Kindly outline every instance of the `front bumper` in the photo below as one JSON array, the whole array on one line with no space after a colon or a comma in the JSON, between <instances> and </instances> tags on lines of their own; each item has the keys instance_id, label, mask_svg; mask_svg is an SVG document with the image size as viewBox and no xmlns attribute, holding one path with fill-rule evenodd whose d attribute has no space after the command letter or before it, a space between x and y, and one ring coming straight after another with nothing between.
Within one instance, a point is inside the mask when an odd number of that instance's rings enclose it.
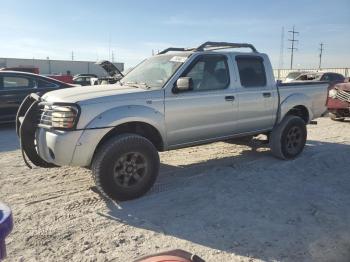
<instances>
[{"instance_id":1,"label":"front bumper","mask_svg":"<svg viewBox=\"0 0 350 262\"><path fill-rule=\"evenodd\" d=\"M60 166L70 165L71 164L76 145L83 131L62 131L48 130L44 128L37 128L35 138L37 142L37 150L40 157L47 162Z\"/></svg>"},{"instance_id":2,"label":"front bumper","mask_svg":"<svg viewBox=\"0 0 350 262\"><path fill-rule=\"evenodd\" d=\"M60 131L50 130L43 128L37 128L36 134L37 148L39 156L47 162L59 166L90 166L95 150L101 140L112 128L93 129L70 131Z\"/></svg>"}]
</instances>

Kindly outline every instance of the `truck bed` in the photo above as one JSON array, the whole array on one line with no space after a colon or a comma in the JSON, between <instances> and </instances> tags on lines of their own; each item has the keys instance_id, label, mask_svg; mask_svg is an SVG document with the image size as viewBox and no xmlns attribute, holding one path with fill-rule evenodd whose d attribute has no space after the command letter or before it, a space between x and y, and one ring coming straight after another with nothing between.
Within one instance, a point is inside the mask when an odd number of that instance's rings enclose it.
<instances>
[{"instance_id":1,"label":"truck bed","mask_svg":"<svg viewBox=\"0 0 350 262\"><path fill-rule=\"evenodd\" d=\"M309 101L309 112L310 116L310 120L319 117L324 114L328 110L326 105L328 92L327 91L329 87L330 83L323 81L316 81L312 82L300 82L282 83L278 84L279 91L280 95L280 104L283 109L283 104L286 99L293 96L300 101L307 100Z\"/></svg>"}]
</instances>

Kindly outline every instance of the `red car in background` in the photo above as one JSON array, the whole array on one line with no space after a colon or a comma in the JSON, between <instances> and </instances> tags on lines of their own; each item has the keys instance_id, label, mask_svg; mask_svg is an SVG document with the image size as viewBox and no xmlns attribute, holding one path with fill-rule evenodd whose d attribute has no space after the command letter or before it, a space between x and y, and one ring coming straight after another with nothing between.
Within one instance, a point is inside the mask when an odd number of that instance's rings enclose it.
<instances>
[{"instance_id":1,"label":"red car in background","mask_svg":"<svg viewBox=\"0 0 350 262\"><path fill-rule=\"evenodd\" d=\"M343 83L334 84L330 86L328 96L327 103L327 107L329 111L331 119L337 121L344 121L345 118L350 117L350 82L348 81Z\"/></svg>"}]
</instances>

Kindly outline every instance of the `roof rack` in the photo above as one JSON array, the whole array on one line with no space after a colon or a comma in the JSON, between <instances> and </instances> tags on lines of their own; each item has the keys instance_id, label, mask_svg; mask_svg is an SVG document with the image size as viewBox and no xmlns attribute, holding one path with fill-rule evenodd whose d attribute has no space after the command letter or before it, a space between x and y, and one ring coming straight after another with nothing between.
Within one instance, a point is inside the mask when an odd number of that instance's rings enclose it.
<instances>
[{"instance_id":1,"label":"roof rack","mask_svg":"<svg viewBox=\"0 0 350 262\"><path fill-rule=\"evenodd\" d=\"M255 47L251 44L245 43L239 43L219 42L214 42L208 41L195 48L178 48L172 47L165 49L159 53L157 54L164 54L168 52L175 51L196 51L194 52L209 50L207 51L223 49L238 48L249 48L254 52L258 52Z\"/></svg>"},{"instance_id":2,"label":"roof rack","mask_svg":"<svg viewBox=\"0 0 350 262\"><path fill-rule=\"evenodd\" d=\"M245 43L238 43L220 42L211 42L209 41L204 43L195 49L196 51L215 50L221 49L238 48L249 48L254 52L258 52L255 47L251 44Z\"/></svg>"},{"instance_id":3,"label":"roof rack","mask_svg":"<svg viewBox=\"0 0 350 262\"><path fill-rule=\"evenodd\" d=\"M164 54L168 52L175 51L192 51L196 49L194 48L182 48L170 47L166 49L165 49L157 54Z\"/></svg>"}]
</instances>

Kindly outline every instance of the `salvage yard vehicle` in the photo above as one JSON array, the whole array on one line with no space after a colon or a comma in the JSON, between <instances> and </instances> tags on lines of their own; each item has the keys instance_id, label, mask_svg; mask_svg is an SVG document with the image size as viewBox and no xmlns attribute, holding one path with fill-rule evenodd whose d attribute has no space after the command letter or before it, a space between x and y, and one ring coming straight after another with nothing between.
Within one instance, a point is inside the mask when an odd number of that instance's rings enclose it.
<instances>
[{"instance_id":1,"label":"salvage yard vehicle","mask_svg":"<svg viewBox=\"0 0 350 262\"><path fill-rule=\"evenodd\" d=\"M295 80L286 81L284 82L303 81L325 81L331 83L335 83L344 82L345 78L342 74L331 72L306 72L302 74L301 74L294 79ZM287 78L288 80L288 75Z\"/></svg>"},{"instance_id":2,"label":"salvage yard vehicle","mask_svg":"<svg viewBox=\"0 0 350 262\"><path fill-rule=\"evenodd\" d=\"M144 61L127 74L121 81L114 85L82 87L51 92L41 97L34 94L28 96L22 104L17 116L17 133L20 138L25 161L29 165L28 158L34 165L43 167L62 166L79 166L91 168L97 186L104 195L116 200L128 200L137 198L145 194L155 182L158 174L160 162L158 152L260 134L268 135L271 153L279 159L293 159L303 151L307 136L306 126L326 111L327 92L329 84L325 82L291 83L276 84L268 56L257 51L253 45L221 42L207 42L196 48L169 48ZM253 52L234 52L233 48L250 48Z\"/></svg>"},{"instance_id":3,"label":"salvage yard vehicle","mask_svg":"<svg viewBox=\"0 0 350 262\"><path fill-rule=\"evenodd\" d=\"M95 63L100 66L105 70L108 75L109 76L104 77L100 77L93 79L92 80L93 83L90 85L97 85L114 84L120 80L124 77L124 75L117 67L117 66L110 62L106 60L102 60Z\"/></svg>"},{"instance_id":4,"label":"salvage yard vehicle","mask_svg":"<svg viewBox=\"0 0 350 262\"><path fill-rule=\"evenodd\" d=\"M344 121L346 117L350 117L350 83L348 82L346 83L340 83L332 85L329 89L329 95L327 101L327 106L330 116L331 119L335 121Z\"/></svg>"},{"instance_id":5,"label":"salvage yard vehicle","mask_svg":"<svg viewBox=\"0 0 350 262\"><path fill-rule=\"evenodd\" d=\"M299 76L303 74L308 73L307 71L293 71L295 72L291 72L288 74L283 82L287 83L293 81L295 81Z\"/></svg>"},{"instance_id":6,"label":"salvage yard vehicle","mask_svg":"<svg viewBox=\"0 0 350 262\"><path fill-rule=\"evenodd\" d=\"M73 83L77 85L85 86L89 86L92 85L92 79L96 79L97 77L97 75L93 74L78 74L73 77Z\"/></svg>"},{"instance_id":7,"label":"salvage yard vehicle","mask_svg":"<svg viewBox=\"0 0 350 262\"><path fill-rule=\"evenodd\" d=\"M42 76L37 74L15 71L0 71L0 123L10 123L15 121L17 111L22 102L26 97L29 93L30 94L34 92L42 95L46 92L50 91L69 87L73 87L73 85L66 83L47 77Z\"/></svg>"}]
</instances>

